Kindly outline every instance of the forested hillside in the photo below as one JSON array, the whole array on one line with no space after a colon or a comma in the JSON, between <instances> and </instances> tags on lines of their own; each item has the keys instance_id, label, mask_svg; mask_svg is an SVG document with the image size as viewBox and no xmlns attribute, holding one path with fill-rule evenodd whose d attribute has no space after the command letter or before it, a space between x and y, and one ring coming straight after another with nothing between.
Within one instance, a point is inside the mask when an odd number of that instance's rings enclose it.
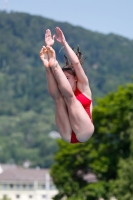
<instances>
[{"instance_id":1,"label":"forested hillside","mask_svg":"<svg viewBox=\"0 0 133 200\"><path fill-rule=\"evenodd\" d=\"M61 23L38 16L33 16L28 14L11 12L12 13L0 12L0 162L14 162L20 164L26 159L30 160L33 166L49 167L53 160L53 152L57 150L56 141L48 136L49 131L56 130L54 119L54 105L48 94L45 75L45 71L39 57L39 52L44 42L44 35L47 28L51 29L52 33L55 33L55 27L59 26L63 31L69 44L74 47L80 44L80 48L87 58L84 64L85 69L89 78L94 100L98 97L102 96L110 91L117 89L117 86L131 81L133 73L133 41L114 34L106 35L84 29L80 27L73 26L67 23ZM54 46L57 54L57 58L62 66L64 60L63 56L64 52L59 44L55 43Z\"/></svg>"}]
</instances>

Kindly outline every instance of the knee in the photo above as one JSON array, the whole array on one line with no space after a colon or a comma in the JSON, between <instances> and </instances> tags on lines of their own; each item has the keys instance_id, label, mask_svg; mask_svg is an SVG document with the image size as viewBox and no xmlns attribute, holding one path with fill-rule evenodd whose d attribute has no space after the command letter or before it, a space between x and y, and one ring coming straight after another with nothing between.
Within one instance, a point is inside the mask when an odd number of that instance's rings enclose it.
<instances>
[{"instance_id":1,"label":"knee","mask_svg":"<svg viewBox=\"0 0 133 200\"><path fill-rule=\"evenodd\" d=\"M72 131L71 127L70 129L67 127L62 127L64 128L60 129L60 134L63 140L67 142L67 143L71 143L71 139Z\"/></svg>"},{"instance_id":2,"label":"knee","mask_svg":"<svg viewBox=\"0 0 133 200\"><path fill-rule=\"evenodd\" d=\"M93 125L88 129L90 130L81 134L80 132L80 134L76 134L76 136L78 140L78 141L83 142L85 142L89 140L93 134L94 132L94 125Z\"/></svg>"},{"instance_id":3,"label":"knee","mask_svg":"<svg viewBox=\"0 0 133 200\"><path fill-rule=\"evenodd\" d=\"M71 143L71 136L69 134L68 136L66 135L61 137L63 138L62 139L68 143Z\"/></svg>"}]
</instances>

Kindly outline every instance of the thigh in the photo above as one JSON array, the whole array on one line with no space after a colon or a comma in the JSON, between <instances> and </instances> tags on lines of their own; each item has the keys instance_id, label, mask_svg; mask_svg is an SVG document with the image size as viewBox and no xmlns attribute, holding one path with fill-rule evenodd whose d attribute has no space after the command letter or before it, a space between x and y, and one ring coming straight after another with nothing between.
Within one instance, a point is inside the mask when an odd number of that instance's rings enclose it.
<instances>
[{"instance_id":1,"label":"thigh","mask_svg":"<svg viewBox=\"0 0 133 200\"><path fill-rule=\"evenodd\" d=\"M56 125L61 136L64 140L70 143L71 139L71 135L72 129L70 123L69 117L68 115L68 111L66 105L66 104L63 97L59 98L56 102L55 100L55 117Z\"/></svg>"},{"instance_id":2,"label":"thigh","mask_svg":"<svg viewBox=\"0 0 133 200\"><path fill-rule=\"evenodd\" d=\"M65 98L65 101L68 109L70 124L72 129L75 133L76 134L76 138L81 142L84 142L90 138L94 131L94 125L93 125L89 116L82 105L76 98L74 95L73 97L68 99Z\"/></svg>"}]
</instances>

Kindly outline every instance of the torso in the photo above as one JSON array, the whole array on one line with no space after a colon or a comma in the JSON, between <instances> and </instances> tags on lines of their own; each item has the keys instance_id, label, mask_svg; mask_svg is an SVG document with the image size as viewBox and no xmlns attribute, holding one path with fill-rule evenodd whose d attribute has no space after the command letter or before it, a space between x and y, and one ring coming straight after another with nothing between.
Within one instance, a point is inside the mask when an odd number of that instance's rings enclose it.
<instances>
[{"instance_id":1,"label":"torso","mask_svg":"<svg viewBox=\"0 0 133 200\"><path fill-rule=\"evenodd\" d=\"M78 88L87 98L92 99L91 91L89 85L84 85L79 82L77 82L77 84L76 88Z\"/></svg>"},{"instance_id":2,"label":"torso","mask_svg":"<svg viewBox=\"0 0 133 200\"><path fill-rule=\"evenodd\" d=\"M83 94L82 91L79 90L78 87L77 87L74 93L77 99L77 101L78 99L88 114L91 119L92 119L92 100L88 97L86 96L88 95Z\"/></svg>"}]
</instances>

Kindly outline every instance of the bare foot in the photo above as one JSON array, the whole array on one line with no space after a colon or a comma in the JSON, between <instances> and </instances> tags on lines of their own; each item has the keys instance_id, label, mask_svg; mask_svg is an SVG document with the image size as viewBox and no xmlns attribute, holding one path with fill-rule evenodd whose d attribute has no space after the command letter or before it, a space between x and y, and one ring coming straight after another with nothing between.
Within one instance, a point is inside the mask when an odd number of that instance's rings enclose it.
<instances>
[{"instance_id":1,"label":"bare foot","mask_svg":"<svg viewBox=\"0 0 133 200\"><path fill-rule=\"evenodd\" d=\"M40 52L40 58L42 61L45 67L48 68L49 66L49 61L47 48L44 46L43 46Z\"/></svg>"},{"instance_id":2,"label":"bare foot","mask_svg":"<svg viewBox=\"0 0 133 200\"><path fill-rule=\"evenodd\" d=\"M46 47L48 53L49 61L49 67L56 67L58 63L56 59L56 57L55 52L53 48L49 46Z\"/></svg>"}]
</instances>

